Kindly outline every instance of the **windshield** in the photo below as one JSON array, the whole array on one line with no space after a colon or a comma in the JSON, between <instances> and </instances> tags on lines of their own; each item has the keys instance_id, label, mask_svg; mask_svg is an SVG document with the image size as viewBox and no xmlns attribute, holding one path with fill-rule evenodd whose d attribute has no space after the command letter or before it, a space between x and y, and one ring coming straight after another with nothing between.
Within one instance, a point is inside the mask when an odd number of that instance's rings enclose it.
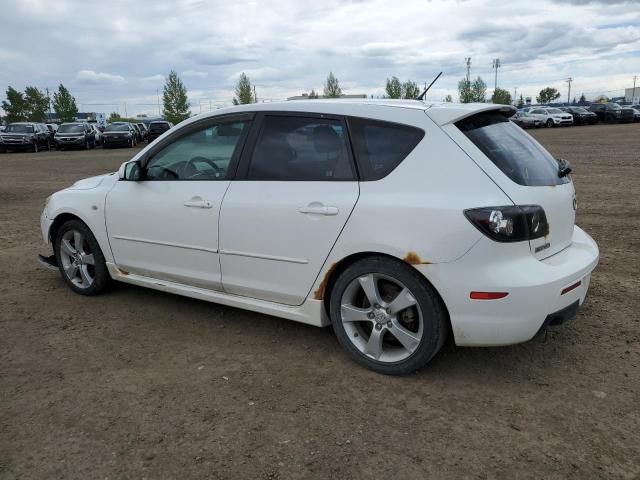
<instances>
[{"instance_id":1,"label":"windshield","mask_svg":"<svg viewBox=\"0 0 640 480\"><path fill-rule=\"evenodd\" d=\"M547 112L553 114L561 114L566 113L559 109L553 108L549 108L551 109L547 109Z\"/></svg>"},{"instance_id":2,"label":"windshield","mask_svg":"<svg viewBox=\"0 0 640 480\"><path fill-rule=\"evenodd\" d=\"M559 178L558 173L559 165L552 155L548 152L529 135L502 115L495 112L485 112L466 118L456 123L457 127L506 175L517 184L528 186L546 186L563 184L570 181L568 177Z\"/></svg>"},{"instance_id":3,"label":"windshield","mask_svg":"<svg viewBox=\"0 0 640 480\"><path fill-rule=\"evenodd\" d=\"M151 123L149 128L150 130L165 131L169 129L169 127L168 123L162 122L158 122L160 123Z\"/></svg>"},{"instance_id":4,"label":"windshield","mask_svg":"<svg viewBox=\"0 0 640 480\"><path fill-rule=\"evenodd\" d=\"M576 113L589 113L586 109L578 107L579 108L573 108L573 111Z\"/></svg>"},{"instance_id":5,"label":"windshield","mask_svg":"<svg viewBox=\"0 0 640 480\"><path fill-rule=\"evenodd\" d=\"M5 133L33 133L34 129L32 125L11 124L13 125L8 125L5 130Z\"/></svg>"},{"instance_id":6,"label":"windshield","mask_svg":"<svg viewBox=\"0 0 640 480\"><path fill-rule=\"evenodd\" d=\"M79 124L64 124L59 127L58 132L59 133L83 133L84 131L84 126Z\"/></svg>"},{"instance_id":7,"label":"windshield","mask_svg":"<svg viewBox=\"0 0 640 480\"><path fill-rule=\"evenodd\" d=\"M129 129L128 125L126 124L110 124L104 129L107 131L128 131Z\"/></svg>"},{"instance_id":8,"label":"windshield","mask_svg":"<svg viewBox=\"0 0 640 480\"><path fill-rule=\"evenodd\" d=\"M612 103L607 104L609 108L610 108L614 110L621 110L621 108L618 104Z\"/></svg>"}]
</instances>

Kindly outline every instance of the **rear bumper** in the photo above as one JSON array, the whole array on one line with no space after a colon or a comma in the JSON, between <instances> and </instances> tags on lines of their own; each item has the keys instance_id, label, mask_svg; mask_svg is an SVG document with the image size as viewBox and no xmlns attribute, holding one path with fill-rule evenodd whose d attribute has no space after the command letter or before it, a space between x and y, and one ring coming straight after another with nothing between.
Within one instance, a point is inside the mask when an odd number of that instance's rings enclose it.
<instances>
[{"instance_id":1,"label":"rear bumper","mask_svg":"<svg viewBox=\"0 0 640 480\"><path fill-rule=\"evenodd\" d=\"M591 273L596 266L599 258L598 246L589 236L576 225L571 245L553 256L541 261L525 253L513 244L509 247L483 238L464 256L455 262L422 266L418 267L434 285L441 295L449 312L456 344L463 346L494 346L514 344L530 340L546 323L549 316L553 316L574 304L582 305L586 297ZM509 292L506 297L496 300L474 300L469 297L471 291L492 292Z\"/></svg>"}]
</instances>

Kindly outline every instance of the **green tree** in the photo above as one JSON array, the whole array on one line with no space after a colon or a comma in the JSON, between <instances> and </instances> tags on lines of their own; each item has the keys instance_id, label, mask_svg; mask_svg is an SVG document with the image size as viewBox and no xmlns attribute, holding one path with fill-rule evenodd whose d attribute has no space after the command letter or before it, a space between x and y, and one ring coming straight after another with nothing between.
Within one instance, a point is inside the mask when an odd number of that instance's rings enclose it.
<instances>
[{"instance_id":1,"label":"green tree","mask_svg":"<svg viewBox=\"0 0 640 480\"><path fill-rule=\"evenodd\" d=\"M177 124L191 116L191 112L189 107L186 88L174 70L171 70L165 84L163 91L163 115L166 120L174 124Z\"/></svg>"},{"instance_id":2,"label":"green tree","mask_svg":"<svg viewBox=\"0 0 640 480\"><path fill-rule=\"evenodd\" d=\"M541 104L545 104L549 103L554 100L558 99L560 97L560 93L557 89L550 87L546 87L539 92L539 96L536 97L537 102Z\"/></svg>"},{"instance_id":3,"label":"green tree","mask_svg":"<svg viewBox=\"0 0 640 480\"><path fill-rule=\"evenodd\" d=\"M585 93L582 93L579 99L579 103L582 104L586 103L586 98L584 94Z\"/></svg>"},{"instance_id":4,"label":"green tree","mask_svg":"<svg viewBox=\"0 0 640 480\"><path fill-rule=\"evenodd\" d=\"M49 106L49 101L46 95L36 87L30 86L25 89L24 97L25 107L25 112L27 120L35 122L45 122L47 119L47 113Z\"/></svg>"},{"instance_id":5,"label":"green tree","mask_svg":"<svg viewBox=\"0 0 640 480\"><path fill-rule=\"evenodd\" d=\"M112 122L119 121L120 119L120 115L116 112L111 112L108 118L108 122Z\"/></svg>"},{"instance_id":6,"label":"green tree","mask_svg":"<svg viewBox=\"0 0 640 480\"><path fill-rule=\"evenodd\" d=\"M318 99L318 94L314 91L316 90L312 89L308 97L310 99Z\"/></svg>"},{"instance_id":7,"label":"green tree","mask_svg":"<svg viewBox=\"0 0 640 480\"><path fill-rule=\"evenodd\" d=\"M402 98L409 99L417 99L420 93L417 83L408 79L402 86Z\"/></svg>"},{"instance_id":8,"label":"green tree","mask_svg":"<svg viewBox=\"0 0 640 480\"><path fill-rule=\"evenodd\" d=\"M452 96L449 94L447 94L444 100L444 101L448 103L452 103L453 101Z\"/></svg>"},{"instance_id":9,"label":"green tree","mask_svg":"<svg viewBox=\"0 0 640 480\"><path fill-rule=\"evenodd\" d=\"M328 76L324 85L324 96L328 98L337 98L342 95L342 91L339 85L339 80L334 76L331 71Z\"/></svg>"},{"instance_id":10,"label":"green tree","mask_svg":"<svg viewBox=\"0 0 640 480\"><path fill-rule=\"evenodd\" d=\"M523 106L524 106L525 102L522 94L521 94L517 102L517 107L519 108Z\"/></svg>"},{"instance_id":11,"label":"green tree","mask_svg":"<svg viewBox=\"0 0 640 480\"><path fill-rule=\"evenodd\" d=\"M496 104L511 105L512 101L512 98L510 94L507 90L497 87L494 91L491 99L492 103Z\"/></svg>"},{"instance_id":12,"label":"green tree","mask_svg":"<svg viewBox=\"0 0 640 480\"><path fill-rule=\"evenodd\" d=\"M465 78L459 81L458 86L460 101L462 103L468 103L475 102L482 103L486 101L486 84L479 75L477 78L472 81Z\"/></svg>"},{"instance_id":13,"label":"green tree","mask_svg":"<svg viewBox=\"0 0 640 480\"><path fill-rule=\"evenodd\" d=\"M59 118L62 122L73 122L78 112L75 98L70 93L68 89L61 83L58 88L58 92L54 92L53 99L53 107Z\"/></svg>"},{"instance_id":14,"label":"green tree","mask_svg":"<svg viewBox=\"0 0 640 480\"><path fill-rule=\"evenodd\" d=\"M242 72L236 85L235 90L235 95L236 95L233 99L233 104L236 105L245 104L256 103L257 99L255 97L252 85L248 77Z\"/></svg>"},{"instance_id":15,"label":"green tree","mask_svg":"<svg viewBox=\"0 0 640 480\"><path fill-rule=\"evenodd\" d=\"M391 79L387 78L386 83L385 91L388 98L393 99L398 99L402 98L403 91L401 82L397 77L393 76Z\"/></svg>"},{"instance_id":16,"label":"green tree","mask_svg":"<svg viewBox=\"0 0 640 480\"><path fill-rule=\"evenodd\" d=\"M7 123L23 121L28 120L25 111L26 107L25 102L24 95L10 86L6 89L6 100L2 100L2 108L6 113L5 119Z\"/></svg>"}]
</instances>

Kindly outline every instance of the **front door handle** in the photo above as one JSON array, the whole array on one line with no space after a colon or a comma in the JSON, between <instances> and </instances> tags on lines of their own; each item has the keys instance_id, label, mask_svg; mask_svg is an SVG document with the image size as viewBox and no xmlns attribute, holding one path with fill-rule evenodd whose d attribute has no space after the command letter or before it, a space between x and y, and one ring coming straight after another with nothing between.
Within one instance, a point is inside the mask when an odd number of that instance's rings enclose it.
<instances>
[{"instance_id":1,"label":"front door handle","mask_svg":"<svg viewBox=\"0 0 640 480\"><path fill-rule=\"evenodd\" d=\"M213 202L209 201L210 200L205 200L199 197L193 197L191 200L184 202L183 206L194 208L200 208L209 209L213 207Z\"/></svg>"},{"instance_id":2,"label":"front door handle","mask_svg":"<svg viewBox=\"0 0 640 480\"><path fill-rule=\"evenodd\" d=\"M326 206L319 202L314 202L304 207L299 208L298 211L303 214L311 214L329 216L333 216L338 215L339 211L338 207L332 206Z\"/></svg>"}]
</instances>

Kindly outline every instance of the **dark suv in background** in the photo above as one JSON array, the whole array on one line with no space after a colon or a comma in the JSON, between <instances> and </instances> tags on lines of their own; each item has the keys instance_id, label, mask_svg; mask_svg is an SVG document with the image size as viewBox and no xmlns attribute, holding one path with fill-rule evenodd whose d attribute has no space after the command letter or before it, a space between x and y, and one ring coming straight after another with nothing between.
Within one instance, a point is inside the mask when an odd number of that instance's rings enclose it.
<instances>
[{"instance_id":1,"label":"dark suv in background","mask_svg":"<svg viewBox=\"0 0 640 480\"><path fill-rule=\"evenodd\" d=\"M607 123L617 123L623 120L622 109L618 104L612 103L598 103L590 105L590 111L596 113L599 121Z\"/></svg>"},{"instance_id":2,"label":"dark suv in background","mask_svg":"<svg viewBox=\"0 0 640 480\"><path fill-rule=\"evenodd\" d=\"M147 140L148 134L148 128L144 122L138 122L136 124L141 132L142 136L141 140Z\"/></svg>"},{"instance_id":3,"label":"dark suv in background","mask_svg":"<svg viewBox=\"0 0 640 480\"><path fill-rule=\"evenodd\" d=\"M82 148L86 149L95 148L97 144L94 129L87 123L77 123L64 123L60 125L54 137L56 144L56 150L68 148Z\"/></svg>"},{"instance_id":4,"label":"dark suv in background","mask_svg":"<svg viewBox=\"0 0 640 480\"><path fill-rule=\"evenodd\" d=\"M0 152L26 150L34 152L38 152L42 148L50 149L51 145L50 134L49 130L44 123L22 122L8 124L5 129L0 135Z\"/></svg>"},{"instance_id":5,"label":"dark suv in background","mask_svg":"<svg viewBox=\"0 0 640 480\"><path fill-rule=\"evenodd\" d=\"M103 143L103 148L109 148L121 146L122 147L134 147L137 143L137 132L131 123L127 122L115 122L106 126L105 130L104 130L102 139Z\"/></svg>"},{"instance_id":6,"label":"dark suv in background","mask_svg":"<svg viewBox=\"0 0 640 480\"><path fill-rule=\"evenodd\" d=\"M592 125L598 123L598 117L596 113L588 111L583 107L575 107L571 106L569 107L560 107L560 109L564 111L573 115L574 125Z\"/></svg>"},{"instance_id":7,"label":"dark suv in background","mask_svg":"<svg viewBox=\"0 0 640 480\"><path fill-rule=\"evenodd\" d=\"M150 143L160 136L165 132L170 129L173 125L169 122L165 121L152 121L149 125L149 131L147 137L148 144Z\"/></svg>"}]
</instances>

